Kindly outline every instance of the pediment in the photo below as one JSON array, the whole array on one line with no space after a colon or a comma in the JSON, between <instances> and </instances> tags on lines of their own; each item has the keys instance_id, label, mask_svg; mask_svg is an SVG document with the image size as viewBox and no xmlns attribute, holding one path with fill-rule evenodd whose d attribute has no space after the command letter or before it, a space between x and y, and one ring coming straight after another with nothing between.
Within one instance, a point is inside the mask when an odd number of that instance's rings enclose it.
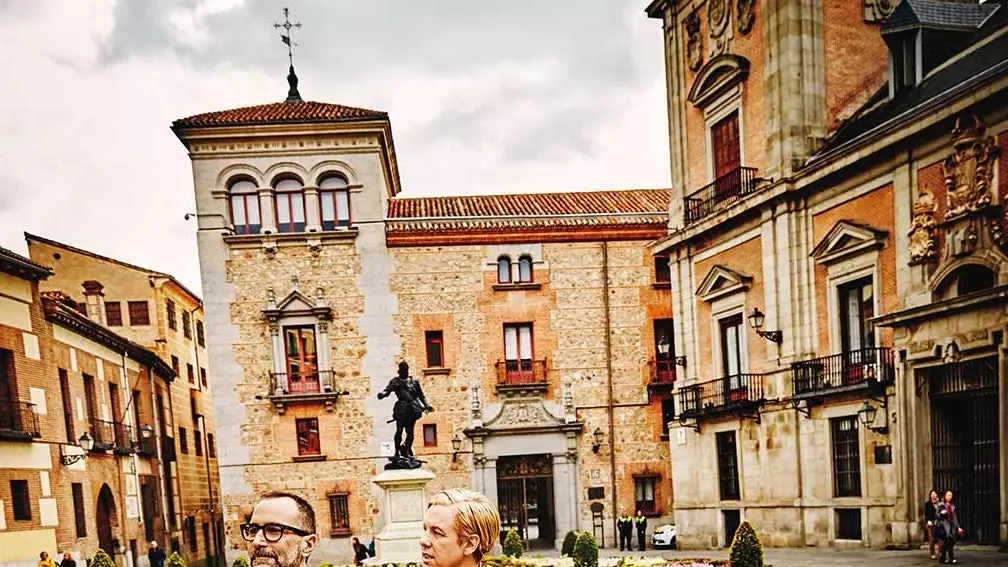
<instances>
[{"instance_id":1,"label":"pediment","mask_svg":"<svg viewBox=\"0 0 1008 567\"><path fill-rule=\"evenodd\" d=\"M294 290L284 298L277 304L277 310L281 312L304 311L313 309L315 307L314 302L299 291Z\"/></svg>"},{"instance_id":2,"label":"pediment","mask_svg":"<svg viewBox=\"0 0 1008 567\"><path fill-rule=\"evenodd\" d=\"M322 288L317 289L315 299L311 298L300 291L298 281L296 277L292 279L292 289L287 295L278 301L272 288L268 290L267 302L263 314L268 321L275 322L284 317L311 316L326 320L331 318L331 308L326 304Z\"/></svg>"},{"instance_id":3,"label":"pediment","mask_svg":"<svg viewBox=\"0 0 1008 567\"><path fill-rule=\"evenodd\" d=\"M566 425L561 411L559 416L547 406L547 402L542 397L524 397L522 398L504 398L500 407L500 411L485 424L486 428L491 430L534 429L554 428Z\"/></svg>"},{"instance_id":4,"label":"pediment","mask_svg":"<svg viewBox=\"0 0 1008 567\"><path fill-rule=\"evenodd\" d=\"M744 292L752 282L753 277L741 273L721 265L714 265L701 282L695 294L708 303L719 297L736 293Z\"/></svg>"},{"instance_id":5,"label":"pediment","mask_svg":"<svg viewBox=\"0 0 1008 567\"><path fill-rule=\"evenodd\" d=\"M737 55L725 54L713 58L700 69L687 96L687 100L696 107L702 109L729 89L745 81L749 73L750 63L746 58Z\"/></svg>"},{"instance_id":6,"label":"pediment","mask_svg":"<svg viewBox=\"0 0 1008 567\"><path fill-rule=\"evenodd\" d=\"M811 256L818 264L828 264L862 254L868 251L880 248L884 245L888 232L866 225L845 220L841 220L834 225L813 249Z\"/></svg>"}]
</instances>

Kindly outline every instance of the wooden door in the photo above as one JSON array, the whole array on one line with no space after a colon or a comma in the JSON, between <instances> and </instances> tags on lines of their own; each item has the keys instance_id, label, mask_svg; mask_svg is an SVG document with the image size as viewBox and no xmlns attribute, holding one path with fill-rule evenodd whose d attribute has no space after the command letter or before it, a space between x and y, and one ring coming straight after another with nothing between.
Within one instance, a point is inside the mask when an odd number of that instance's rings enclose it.
<instances>
[{"instance_id":1,"label":"wooden door","mask_svg":"<svg viewBox=\"0 0 1008 567\"><path fill-rule=\"evenodd\" d=\"M712 152L714 161L714 173L715 179L719 179L740 167L740 146L739 133L738 114L736 110L713 125L711 131Z\"/></svg>"}]
</instances>

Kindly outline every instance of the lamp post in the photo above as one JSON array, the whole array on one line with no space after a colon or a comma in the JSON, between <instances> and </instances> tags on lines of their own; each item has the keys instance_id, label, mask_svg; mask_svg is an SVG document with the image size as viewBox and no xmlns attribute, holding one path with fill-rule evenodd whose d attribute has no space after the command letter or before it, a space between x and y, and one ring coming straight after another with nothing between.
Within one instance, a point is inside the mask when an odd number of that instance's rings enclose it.
<instances>
[{"instance_id":1,"label":"lamp post","mask_svg":"<svg viewBox=\"0 0 1008 567\"><path fill-rule=\"evenodd\" d=\"M68 466L86 458L88 453L94 448L94 438L86 431L78 440L78 445L84 452L80 454L68 455L61 455L61 462L64 466Z\"/></svg>"},{"instance_id":2,"label":"lamp post","mask_svg":"<svg viewBox=\"0 0 1008 567\"><path fill-rule=\"evenodd\" d=\"M872 405L869 401L865 401L857 412L860 423L872 431L879 433L888 433L888 424L879 427L873 426L879 409ZM887 422L888 420L888 409L886 404L885 410Z\"/></svg>"},{"instance_id":3,"label":"lamp post","mask_svg":"<svg viewBox=\"0 0 1008 567\"><path fill-rule=\"evenodd\" d=\"M779 345L781 344L783 339L782 335L782 331L778 330L772 331L764 331L762 330L765 320L765 316L758 307L754 307L748 318L751 326L758 335L766 339Z\"/></svg>"}]
</instances>

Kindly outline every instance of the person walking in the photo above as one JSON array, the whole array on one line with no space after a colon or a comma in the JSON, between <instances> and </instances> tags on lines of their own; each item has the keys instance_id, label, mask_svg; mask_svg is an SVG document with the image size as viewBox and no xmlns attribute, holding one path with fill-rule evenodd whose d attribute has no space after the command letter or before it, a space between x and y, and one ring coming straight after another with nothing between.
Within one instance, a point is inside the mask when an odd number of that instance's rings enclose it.
<instances>
[{"instance_id":1,"label":"person walking","mask_svg":"<svg viewBox=\"0 0 1008 567\"><path fill-rule=\"evenodd\" d=\"M620 540L620 551L632 551L632 542L633 518L624 511L617 521L617 528Z\"/></svg>"},{"instance_id":2,"label":"person walking","mask_svg":"<svg viewBox=\"0 0 1008 567\"><path fill-rule=\"evenodd\" d=\"M953 503L953 492L950 490L945 493L944 501L936 507L937 525L936 533L943 540L939 557L939 563L957 564L954 554L954 547L956 538L961 536L963 531L958 522L955 505Z\"/></svg>"},{"instance_id":3,"label":"person walking","mask_svg":"<svg viewBox=\"0 0 1008 567\"><path fill-rule=\"evenodd\" d=\"M924 506L924 516L928 538L930 559L937 559L936 550L936 544L940 554L941 541L935 537L935 533L937 518L936 508L940 503L939 497L937 491L932 489Z\"/></svg>"},{"instance_id":4,"label":"person walking","mask_svg":"<svg viewBox=\"0 0 1008 567\"><path fill-rule=\"evenodd\" d=\"M148 558L150 567L164 567L166 559L166 553L162 547L161 549L156 541L151 541L149 544Z\"/></svg>"},{"instance_id":5,"label":"person walking","mask_svg":"<svg viewBox=\"0 0 1008 567\"><path fill-rule=\"evenodd\" d=\"M637 515L634 520L634 524L636 529L638 541L638 547L639 551L644 551L646 539L647 519L641 510L637 510Z\"/></svg>"},{"instance_id":6,"label":"person walking","mask_svg":"<svg viewBox=\"0 0 1008 567\"><path fill-rule=\"evenodd\" d=\"M56 567L56 564L53 559L49 556L47 552L43 551L40 554L40 559L38 563L38 567Z\"/></svg>"},{"instance_id":7,"label":"person walking","mask_svg":"<svg viewBox=\"0 0 1008 567\"><path fill-rule=\"evenodd\" d=\"M369 557L367 547L361 543L357 537L352 537L352 546L354 553L354 565L360 566Z\"/></svg>"},{"instance_id":8,"label":"person walking","mask_svg":"<svg viewBox=\"0 0 1008 567\"><path fill-rule=\"evenodd\" d=\"M74 559L73 559L68 551L65 551L62 559L60 563L59 562L59 567L76 567L76 563Z\"/></svg>"}]
</instances>

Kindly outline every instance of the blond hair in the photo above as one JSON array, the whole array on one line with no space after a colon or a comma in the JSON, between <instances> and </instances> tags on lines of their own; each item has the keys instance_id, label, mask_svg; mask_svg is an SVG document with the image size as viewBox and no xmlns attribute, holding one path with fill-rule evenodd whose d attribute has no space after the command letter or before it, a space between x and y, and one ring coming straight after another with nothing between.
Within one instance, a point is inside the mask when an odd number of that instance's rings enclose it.
<instances>
[{"instance_id":1,"label":"blond hair","mask_svg":"<svg viewBox=\"0 0 1008 567\"><path fill-rule=\"evenodd\" d=\"M452 488L435 494L430 501L430 506L451 506L455 508L456 512L453 524L460 540L466 537L474 535L478 537L478 544L473 557L478 561L491 550L500 533L500 518L496 506L484 495L478 492L465 489Z\"/></svg>"}]
</instances>

